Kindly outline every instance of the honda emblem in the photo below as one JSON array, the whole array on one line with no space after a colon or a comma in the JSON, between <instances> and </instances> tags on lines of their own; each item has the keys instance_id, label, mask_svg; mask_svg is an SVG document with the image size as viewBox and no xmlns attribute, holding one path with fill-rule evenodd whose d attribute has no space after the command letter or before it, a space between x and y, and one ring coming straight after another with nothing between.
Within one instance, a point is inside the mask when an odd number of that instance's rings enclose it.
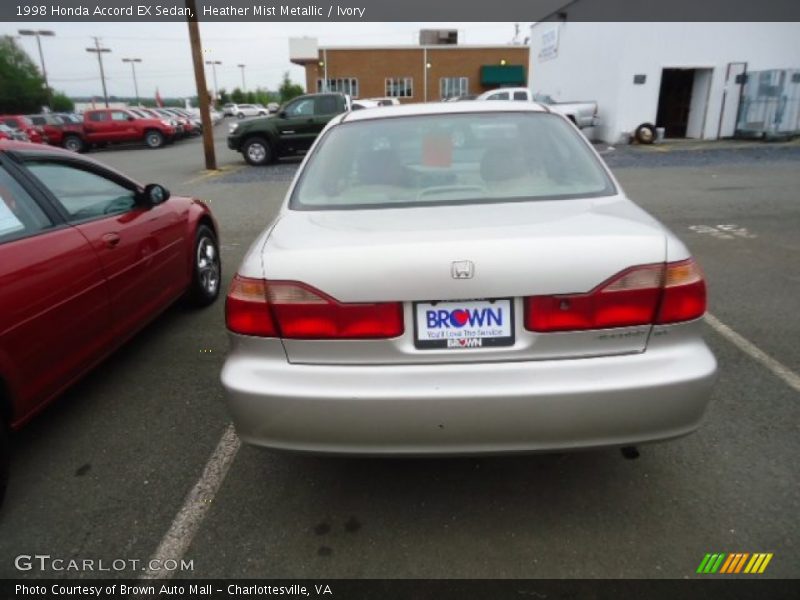
<instances>
[{"instance_id":1,"label":"honda emblem","mask_svg":"<svg viewBox=\"0 0 800 600\"><path fill-rule=\"evenodd\" d=\"M469 279L473 278L474 272L474 264L468 260L463 261L453 261L451 267L451 274L454 279Z\"/></svg>"}]
</instances>

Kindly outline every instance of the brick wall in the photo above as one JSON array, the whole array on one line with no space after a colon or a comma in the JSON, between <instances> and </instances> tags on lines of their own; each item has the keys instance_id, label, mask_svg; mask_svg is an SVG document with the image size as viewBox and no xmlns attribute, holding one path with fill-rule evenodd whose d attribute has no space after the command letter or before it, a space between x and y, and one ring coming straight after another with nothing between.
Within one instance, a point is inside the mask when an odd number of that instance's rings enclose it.
<instances>
[{"instance_id":1,"label":"brick wall","mask_svg":"<svg viewBox=\"0 0 800 600\"><path fill-rule=\"evenodd\" d=\"M329 79L346 78L357 78L359 86L359 97L364 98L386 96L385 79L389 77L413 77L413 96L409 98L400 98L401 102L422 102L426 101L425 84L425 50L419 46L400 49L389 48L341 49L327 49L327 74ZM427 48L427 61L431 66L427 71L427 101L440 101L440 79L444 77L468 77L469 94L478 94L487 90L480 83L480 66L485 65L499 65L503 59L509 65L523 65L527 78L529 50L527 46L512 46L485 48L473 48L453 46ZM306 67L306 89L310 92L317 92L317 79L324 79L324 68L317 63L308 63ZM324 53L320 50L318 61L322 62Z\"/></svg>"}]
</instances>

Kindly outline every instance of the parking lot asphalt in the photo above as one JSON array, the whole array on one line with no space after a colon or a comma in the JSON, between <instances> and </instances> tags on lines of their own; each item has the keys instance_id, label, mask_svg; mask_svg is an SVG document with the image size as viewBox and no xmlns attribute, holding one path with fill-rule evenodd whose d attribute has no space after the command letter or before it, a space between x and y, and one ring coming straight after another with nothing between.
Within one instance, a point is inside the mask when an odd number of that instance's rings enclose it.
<instances>
[{"instance_id":1,"label":"parking lot asphalt","mask_svg":"<svg viewBox=\"0 0 800 600\"><path fill-rule=\"evenodd\" d=\"M707 337L722 369L705 426L699 432L671 443L643 446L637 459L625 459L618 450L506 458L385 460L306 457L241 447L216 496L202 499L208 511L183 558L193 560L193 570L175 576L208 577L692 577L706 552L771 552L775 555L763 577L799 577L800 491L795 463L800 453L800 396L788 383L709 326ZM0 516L0 577L15 577L14 556L40 553L68 559L148 559L156 550L229 423L217 377L227 348L222 301L201 312L174 307L13 438L14 456L8 498ZM692 150L659 152L655 163L635 149L620 148L608 161L629 196L673 229L688 245L708 274L711 314L792 372L800 372L800 318L796 315L800 293L800 157L792 145L755 146L692 158ZM278 208L297 162L253 169L224 147L224 126L219 126L216 144L221 173L203 173L200 140L187 140L157 151L130 147L91 154L142 181L163 183L175 193L196 195L208 201L221 226L224 280L228 282L249 244ZM51 572L22 574L53 577L136 576L138 572Z\"/></svg>"}]
</instances>

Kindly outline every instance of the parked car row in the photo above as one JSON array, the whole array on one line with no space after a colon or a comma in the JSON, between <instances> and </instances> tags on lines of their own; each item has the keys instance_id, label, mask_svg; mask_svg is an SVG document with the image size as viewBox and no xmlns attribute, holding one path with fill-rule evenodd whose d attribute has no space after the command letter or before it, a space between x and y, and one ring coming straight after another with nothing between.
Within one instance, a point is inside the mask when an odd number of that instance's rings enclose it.
<instances>
[{"instance_id":1,"label":"parked car row","mask_svg":"<svg viewBox=\"0 0 800 600\"><path fill-rule=\"evenodd\" d=\"M11 131L0 131L0 139L12 139L60 146L75 152L80 152L114 143L142 142L152 148L157 148L178 138L201 134L202 124L199 116L187 110L178 108L131 108L121 109L95 109L85 111L82 116L60 113L52 113L33 115L0 115L0 124Z\"/></svg>"},{"instance_id":2,"label":"parked car row","mask_svg":"<svg viewBox=\"0 0 800 600\"><path fill-rule=\"evenodd\" d=\"M303 154L308 151L315 139L331 119L342 112L394 106L401 104L397 98L362 98L354 100L342 93L322 93L299 96L279 107L274 114L267 116L260 110L256 115L239 111L243 107L253 107L261 105L247 105L225 104L225 115L235 116L240 120L229 127L228 148L241 153L248 164L256 166L269 164L281 157ZM549 96L533 93L527 88L501 88L476 95L448 98L448 102L461 100L488 101L521 101L534 103L544 107L548 111L562 115L581 129L596 126L599 122L597 114L598 107L596 102L576 102L562 103L556 102ZM470 142L470 134L463 131L455 134L456 145L462 145ZM245 116L255 116L260 118L243 120Z\"/></svg>"}]
</instances>

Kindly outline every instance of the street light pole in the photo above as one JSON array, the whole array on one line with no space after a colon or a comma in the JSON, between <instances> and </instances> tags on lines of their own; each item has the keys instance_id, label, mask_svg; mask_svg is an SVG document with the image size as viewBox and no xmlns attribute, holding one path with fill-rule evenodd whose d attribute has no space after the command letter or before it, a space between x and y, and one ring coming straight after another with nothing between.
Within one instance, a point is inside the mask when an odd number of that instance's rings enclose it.
<instances>
[{"instance_id":1,"label":"street light pole","mask_svg":"<svg viewBox=\"0 0 800 600\"><path fill-rule=\"evenodd\" d=\"M245 73L245 69L246 65L244 64L238 64L237 66L241 69L242 83L242 90L246 92Z\"/></svg>"},{"instance_id":2,"label":"street light pole","mask_svg":"<svg viewBox=\"0 0 800 600\"><path fill-rule=\"evenodd\" d=\"M220 61L210 61L206 60L204 64L212 65L213 78L214 82L214 103L219 99L218 90L216 72L216 65L220 65L223 63Z\"/></svg>"},{"instance_id":3,"label":"street light pole","mask_svg":"<svg viewBox=\"0 0 800 600\"><path fill-rule=\"evenodd\" d=\"M134 85L136 98L136 104L139 105L140 101L137 81L136 77L135 64L137 63L141 63L143 59L135 58L123 58L122 62L131 64Z\"/></svg>"},{"instance_id":4,"label":"street light pole","mask_svg":"<svg viewBox=\"0 0 800 600\"><path fill-rule=\"evenodd\" d=\"M100 37L92 37L95 41L95 48L86 48L87 53L88 52L97 54L101 77L104 99L106 108L109 107L108 97L102 59L102 53L111 53L111 50L107 48L100 48Z\"/></svg>"},{"instance_id":5,"label":"street light pole","mask_svg":"<svg viewBox=\"0 0 800 600\"><path fill-rule=\"evenodd\" d=\"M30 30L27 29L23 30L18 30L19 35L26 36L35 36L36 38L42 71L43 77L45 84L46 93L48 105L52 103L51 93L48 81L41 43L41 36L55 36L54 32L50 30Z\"/></svg>"}]
</instances>

